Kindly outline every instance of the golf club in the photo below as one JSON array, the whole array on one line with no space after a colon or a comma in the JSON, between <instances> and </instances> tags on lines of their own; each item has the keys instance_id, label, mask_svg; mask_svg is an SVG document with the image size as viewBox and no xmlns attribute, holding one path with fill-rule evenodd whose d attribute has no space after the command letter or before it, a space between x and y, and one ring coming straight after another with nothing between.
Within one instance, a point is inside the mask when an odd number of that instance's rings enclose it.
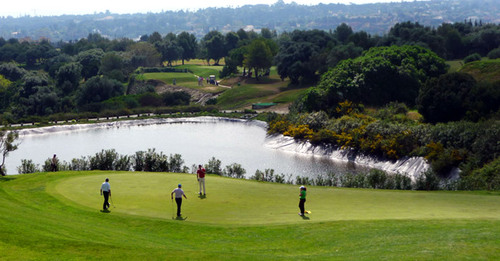
<instances>
[{"instance_id":1,"label":"golf club","mask_svg":"<svg viewBox=\"0 0 500 261\"><path fill-rule=\"evenodd\" d=\"M174 207L173 198L171 198L171 209L172 219L174 219Z\"/></svg>"},{"instance_id":2,"label":"golf club","mask_svg":"<svg viewBox=\"0 0 500 261\"><path fill-rule=\"evenodd\" d=\"M115 206L113 202L112 196L110 195L111 204L113 207L114 209L115 207Z\"/></svg>"}]
</instances>

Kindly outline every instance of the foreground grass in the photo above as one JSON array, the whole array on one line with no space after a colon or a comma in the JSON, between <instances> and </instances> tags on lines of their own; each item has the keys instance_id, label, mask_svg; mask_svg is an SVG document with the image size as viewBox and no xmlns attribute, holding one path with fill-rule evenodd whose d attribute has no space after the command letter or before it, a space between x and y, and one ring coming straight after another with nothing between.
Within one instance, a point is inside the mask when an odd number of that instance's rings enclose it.
<instances>
[{"instance_id":1,"label":"foreground grass","mask_svg":"<svg viewBox=\"0 0 500 261\"><path fill-rule=\"evenodd\" d=\"M378 260L382 259L413 260L441 259L446 260L496 260L500 258L500 200L498 195L456 192L412 192L340 189L310 187L306 207L313 211L308 220L297 216L297 186L270 184L208 176L207 181L207 199L196 197L195 176L184 174L115 173L109 172L65 173L28 175L0 178L0 260L52 259L136 259L159 260L175 259L216 260L332 260ZM187 220L171 219L171 204L168 195L178 182L183 182L188 198L184 203L183 212ZM102 199L99 195L99 185L106 176L111 178L115 207L110 214L99 212Z\"/></svg>"}]
</instances>

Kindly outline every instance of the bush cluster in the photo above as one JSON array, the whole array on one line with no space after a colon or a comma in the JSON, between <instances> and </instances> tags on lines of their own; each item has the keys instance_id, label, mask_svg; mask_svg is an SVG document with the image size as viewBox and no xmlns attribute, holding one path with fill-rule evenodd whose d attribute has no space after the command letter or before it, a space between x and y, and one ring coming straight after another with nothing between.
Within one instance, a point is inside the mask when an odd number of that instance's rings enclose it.
<instances>
[{"instance_id":1,"label":"bush cluster","mask_svg":"<svg viewBox=\"0 0 500 261\"><path fill-rule=\"evenodd\" d=\"M180 154L176 154L168 156L161 152L159 153L152 149L145 151L138 151L132 156L118 154L114 149L110 149L99 152L92 156L84 156L78 159L76 157L69 162L59 160L57 168L60 172L69 170L76 171L101 170L130 171L129 170L155 172L166 172L189 173L189 168L183 165L184 161ZM25 174L39 172L48 172L52 171L51 162L51 158L48 158L41 167L37 164L34 164L32 160L22 159L21 164L17 169L19 174Z\"/></svg>"},{"instance_id":2,"label":"bush cluster","mask_svg":"<svg viewBox=\"0 0 500 261\"><path fill-rule=\"evenodd\" d=\"M308 140L312 145L346 149L381 157L387 160L394 160L403 157L421 156L425 158L430 164L434 173L443 178L458 167L461 171L462 180L449 185L458 189L499 189L496 185L488 185L487 182L494 182L500 174L498 169L489 179L479 178L470 178L478 175L471 174L488 165L498 157L500 150L500 121L494 119L478 122L461 121L433 124L419 123L408 119L405 113L409 110L404 106L394 103L376 112L372 115L362 114L357 111L344 110L346 114L336 118L321 117L320 112L298 114L276 115L269 116L268 134L275 134L279 133L302 140ZM311 115L320 115L315 120L311 120ZM347 103L343 108L348 108Z\"/></svg>"}]
</instances>

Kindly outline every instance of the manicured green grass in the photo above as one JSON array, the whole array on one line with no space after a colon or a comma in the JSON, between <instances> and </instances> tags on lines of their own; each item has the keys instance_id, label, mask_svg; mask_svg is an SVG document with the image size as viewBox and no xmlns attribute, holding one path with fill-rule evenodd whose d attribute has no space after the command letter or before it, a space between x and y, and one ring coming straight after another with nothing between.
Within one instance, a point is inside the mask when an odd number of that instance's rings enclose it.
<instances>
[{"instance_id":1,"label":"manicured green grass","mask_svg":"<svg viewBox=\"0 0 500 261\"><path fill-rule=\"evenodd\" d=\"M186 86L197 86L197 78L191 73L173 73L169 72L167 73L161 72L157 72L159 73L143 73L145 80L149 80L153 79L162 81L167 84L172 84L174 79L176 80L176 84Z\"/></svg>"},{"instance_id":2,"label":"manicured green grass","mask_svg":"<svg viewBox=\"0 0 500 261\"><path fill-rule=\"evenodd\" d=\"M176 68L187 69L193 73L195 75L197 75L206 78L210 75L215 75L218 80L219 76L219 71L221 71L223 66L202 65L184 64L186 65L181 65L176 67Z\"/></svg>"},{"instance_id":3,"label":"manicured green grass","mask_svg":"<svg viewBox=\"0 0 500 261\"><path fill-rule=\"evenodd\" d=\"M300 98L307 90L307 88L301 88L303 89L298 89L286 90L280 93L274 97L272 99L273 102L280 103L290 103Z\"/></svg>"},{"instance_id":4,"label":"manicured green grass","mask_svg":"<svg viewBox=\"0 0 500 261\"><path fill-rule=\"evenodd\" d=\"M187 174L88 172L64 172L58 173L0 177L0 260L76 260L119 259L134 260L375 260L498 260L500 256L500 199L498 194L467 192L425 192L368 190L309 187L306 208L312 211L307 220L298 216L298 186L274 184L207 176L207 197L203 199L197 197L195 176ZM188 197L183 204L184 220L171 219L172 207L169 195L178 182L182 182ZM103 200L99 195L99 187L105 177L109 177L112 187L114 208L108 213L99 212Z\"/></svg>"},{"instance_id":5,"label":"manicured green grass","mask_svg":"<svg viewBox=\"0 0 500 261\"><path fill-rule=\"evenodd\" d=\"M450 61L446 61L446 62L449 66L448 73L457 72L463 65L463 60L454 60Z\"/></svg>"},{"instance_id":6,"label":"manicured green grass","mask_svg":"<svg viewBox=\"0 0 500 261\"><path fill-rule=\"evenodd\" d=\"M251 106L252 103L263 102L266 98L268 96L275 94L275 90L268 88L263 88L261 86L254 84L243 84L240 86L235 86L231 89L227 90L219 96L216 103L224 109L234 109L241 108L247 106Z\"/></svg>"},{"instance_id":7,"label":"manicured green grass","mask_svg":"<svg viewBox=\"0 0 500 261\"><path fill-rule=\"evenodd\" d=\"M163 72L158 73L144 73L142 77L146 80L152 80L152 79L161 81L167 84L172 85L175 78L176 86L180 86L199 90L211 93L215 93L220 92L225 90L225 88L219 87L213 86L215 85L206 84L206 81L203 82L203 86L198 86L198 82L197 78L194 74L190 73L179 73Z\"/></svg>"}]
</instances>

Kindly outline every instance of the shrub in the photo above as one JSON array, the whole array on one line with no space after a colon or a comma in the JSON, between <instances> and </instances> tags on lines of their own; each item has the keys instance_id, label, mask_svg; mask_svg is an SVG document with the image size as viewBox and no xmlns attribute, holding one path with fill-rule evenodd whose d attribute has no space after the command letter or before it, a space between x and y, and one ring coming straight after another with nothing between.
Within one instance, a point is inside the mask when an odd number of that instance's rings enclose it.
<instances>
[{"instance_id":1,"label":"shrub","mask_svg":"<svg viewBox=\"0 0 500 261\"><path fill-rule=\"evenodd\" d=\"M278 120L270 122L268 128L268 134L282 134L286 131L287 131L291 123L289 121L278 119Z\"/></svg>"},{"instance_id":2,"label":"shrub","mask_svg":"<svg viewBox=\"0 0 500 261\"><path fill-rule=\"evenodd\" d=\"M173 154L175 155L170 155L169 160L169 165L168 163L169 169L169 171L179 173L183 172L183 168L184 160L183 160L181 155L179 154Z\"/></svg>"},{"instance_id":3,"label":"shrub","mask_svg":"<svg viewBox=\"0 0 500 261\"><path fill-rule=\"evenodd\" d=\"M493 161L485 165L481 168L473 171L469 176L462 177L468 189L494 190L500 190L500 156Z\"/></svg>"},{"instance_id":4,"label":"shrub","mask_svg":"<svg viewBox=\"0 0 500 261\"><path fill-rule=\"evenodd\" d=\"M133 163L133 169L136 171L144 171L145 167L145 152L143 151L137 151L133 157L132 155Z\"/></svg>"},{"instance_id":5,"label":"shrub","mask_svg":"<svg viewBox=\"0 0 500 261\"><path fill-rule=\"evenodd\" d=\"M217 159L214 157L212 157L205 166L205 169L207 173L218 174L216 175L221 175L223 171L222 172L221 165L221 161Z\"/></svg>"},{"instance_id":6,"label":"shrub","mask_svg":"<svg viewBox=\"0 0 500 261\"><path fill-rule=\"evenodd\" d=\"M114 168L115 170L124 171L130 171L132 165L131 158L130 156L126 155L120 155L118 159L116 160Z\"/></svg>"},{"instance_id":7,"label":"shrub","mask_svg":"<svg viewBox=\"0 0 500 261\"><path fill-rule=\"evenodd\" d=\"M70 164L65 161L59 161L58 159L57 164L56 172L57 171L64 171L71 170L70 165ZM52 168L52 158L47 158L44 163L42 167L41 171L45 172L49 172L53 171Z\"/></svg>"},{"instance_id":8,"label":"shrub","mask_svg":"<svg viewBox=\"0 0 500 261\"><path fill-rule=\"evenodd\" d=\"M168 172L169 170L169 162L168 157L161 152L160 153L156 153L155 149L148 149L148 150L144 155L144 171L161 172Z\"/></svg>"},{"instance_id":9,"label":"shrub","mask_svg":"<svg viewBox=\"0 0 500 261\"><path fill-rule=\"evenodd\" d=\"M330 173L326 175L321 175L315 178L317 179L314 180L314 184L318 186L338 186L340 185L340 181L338 176L337 175L333 173Z\"/></svg>"},{"instance_id":10,"label":"shrub","mask_svg":"<svg viewBox=\"0 0 500 261\"><path fill-rule=\"evenodd\" d=\"M159 95L155 93L147 92L148 93L144 93L138 96L138 99L141 106L147 106L158 107L163 105L162 97Z\"/></svg>"},{"instance_id":11,"label":"shrub","mask_svg":"<svg viewBox=\"0 0 500 261\"><path fill-rule=\"evenodd\" d=\"M426 191L433 190L438 190L439 188L439 179L435 172L431 170L424 172L417 176L415 184L415 189L418 190L428 190Z\"/></svg>"},{"instance_id":12,"label":"shrub","mask_svg":"<svg viewBox=\"0 0 500 261\"><path fill-rule=\"evenodd\" d=\"M490 59L496 59L500 58L500 48L496 48L492 50L487 54L487 57Z\"/></svg>"},{"instance_id":13,"label":"shrub","mask_svg":"<svg viewBox=\"0 0 500 261\"><path fill-rule=\"evenodd\" d=\"M385 185L387 178L388 180L387 175L384 171L376 169L371 169L367 175L366 178L367 183L368 187L376 189L379 189L386 188Z\"/></svg>"},{"instance_id":14,"label":"shrub","mask_svg":"<svg viewBox=\"0 0 500 261\"><path fill-rule=\"evenodd\" d=\"M216 105L217 103L217 98L211 98L207 100L205 104L208 105Z\"/></svg>"},{"instance_id":15,"label":"shrub","mask_svg":"<svg viewBox=\"0 0 500 261\"><path fill-rule=\"evenodd\" d=\"M30 160L26 159L22 159L21 162L21 166L18 166L17 169L18 173L21 174L27 174L31 173L40 172L40 170L39 165L34 163L30 158Z\"/></svg>"},{"instance_id":16,"label":"shrub","mask_svg":"<svg viewBox=\"0 0 500 261\"><path fill-rule=\"evenodd\" d=\"M481 55L477 53L472 53L474 54L469 55L464 58L464 63L469 63L474 61L478 61L481 60Z\"/></svg>"},{"instance_id":17,"label":"shrub","mask_svg":"<svg viewBox=\"0 0 500 261\"><path fill-rule=\"evenodd\" d=\"M245 175L246 171L244 168L242 168L241 164L234 163L230 165L228 165L226 166L224 171L223 172L223 176L225 176L235 178L244 178L244 173Z\"/></svg>"},{"instance_id":18,"label":"shrub","mask_svg":"<svg viewBox=\"0 0 500 261\"><path fill-rule=\"evenodd\" d=\"M115 168L115 162L118 160L119 156L117 152L113 149L109 149L111 150L101 150L103 151L96 153L92 158L91 156L89 160L90 162L90 169L93 170L114 170Z\"/></svg>"},{"instance_id":19,"label":"shrub","mask_svg":"<svg viewBox=\"0 0 500 261\"><path fill-rule=\"evenodd\" d=\"M275 181L274 170L275 169L265 169L265 171L263 172L259 170L256 170L255 174L249 178L251 179L260 181L273 182ZM282 173L283 177L285 176Z\"/></svg>"},{"instance_id":20,"label":"shrub","mask_svg":"<svg viewBox=\"0 0 500 261\"><path fill-rule=\"evenodd\" d=\"M295 139L297 140L310 139L313 137L313 133L314 133L312 129L310 129L308 125L302 125L294 126L296 125L291 125L287 128L289 129L282 134L286 136L291 136Z\"/></svg>"},{"instance_id":21,"label":"shrub","mask_svg":"<svg viewBox=\"0 0 500 261\"><path fill-rule=\"evenodd\" d=\"M390 188L392 189L403 190L411 190L412 188L412 181L410 177L409 176L398 173L397 174L391 175L390 174L389 178L394 180L394 187Z\"/></svg>"},{"instance_id":22,"label":"shrub","mask_svg":"<svg viewBox=\"0 0 500 261\"><path fill-rule=\"evenodd\" d=\"M297 175L295 184L300 185L313 185L313 180L312 180L308 177L304 177L298 176Z\"/></svg>"},{"instance_id":23,"label":"shrub","mask_svg":"<svg viewBox=\"0 0 500 261\"><path fill-rule=\"evenodd\" d=\"M188 93L184 91L178 91L174 92L166 92L162 94L162 99L163 103L167 106L188 105L189 105L191 99L191 95Z\"/></svg>"},{"instance_id":24,"label":"shrub","mask_svg":"<svg viewBox=\"0 0 500 261\"><path fill-rule=\"evenodd\" d=\"M341 177L340 182L342 186L342 187L361 188L365 188L366 186L366 175L364 174L360 174L346 173Z\"/></svg>"},{"instance_id":25,"label":"shrub","mask_svg":"<svg viewBox=\"0 0 500 261\"><path fill-rule=\"evenodd\" d=\"M70 165L69 163L69 168L70 170L79 171L83 171L90 170L90 162L88 158L87 157L83 157L79 159L74 158L72 159Z\"/></svg>"}]
</instances>

